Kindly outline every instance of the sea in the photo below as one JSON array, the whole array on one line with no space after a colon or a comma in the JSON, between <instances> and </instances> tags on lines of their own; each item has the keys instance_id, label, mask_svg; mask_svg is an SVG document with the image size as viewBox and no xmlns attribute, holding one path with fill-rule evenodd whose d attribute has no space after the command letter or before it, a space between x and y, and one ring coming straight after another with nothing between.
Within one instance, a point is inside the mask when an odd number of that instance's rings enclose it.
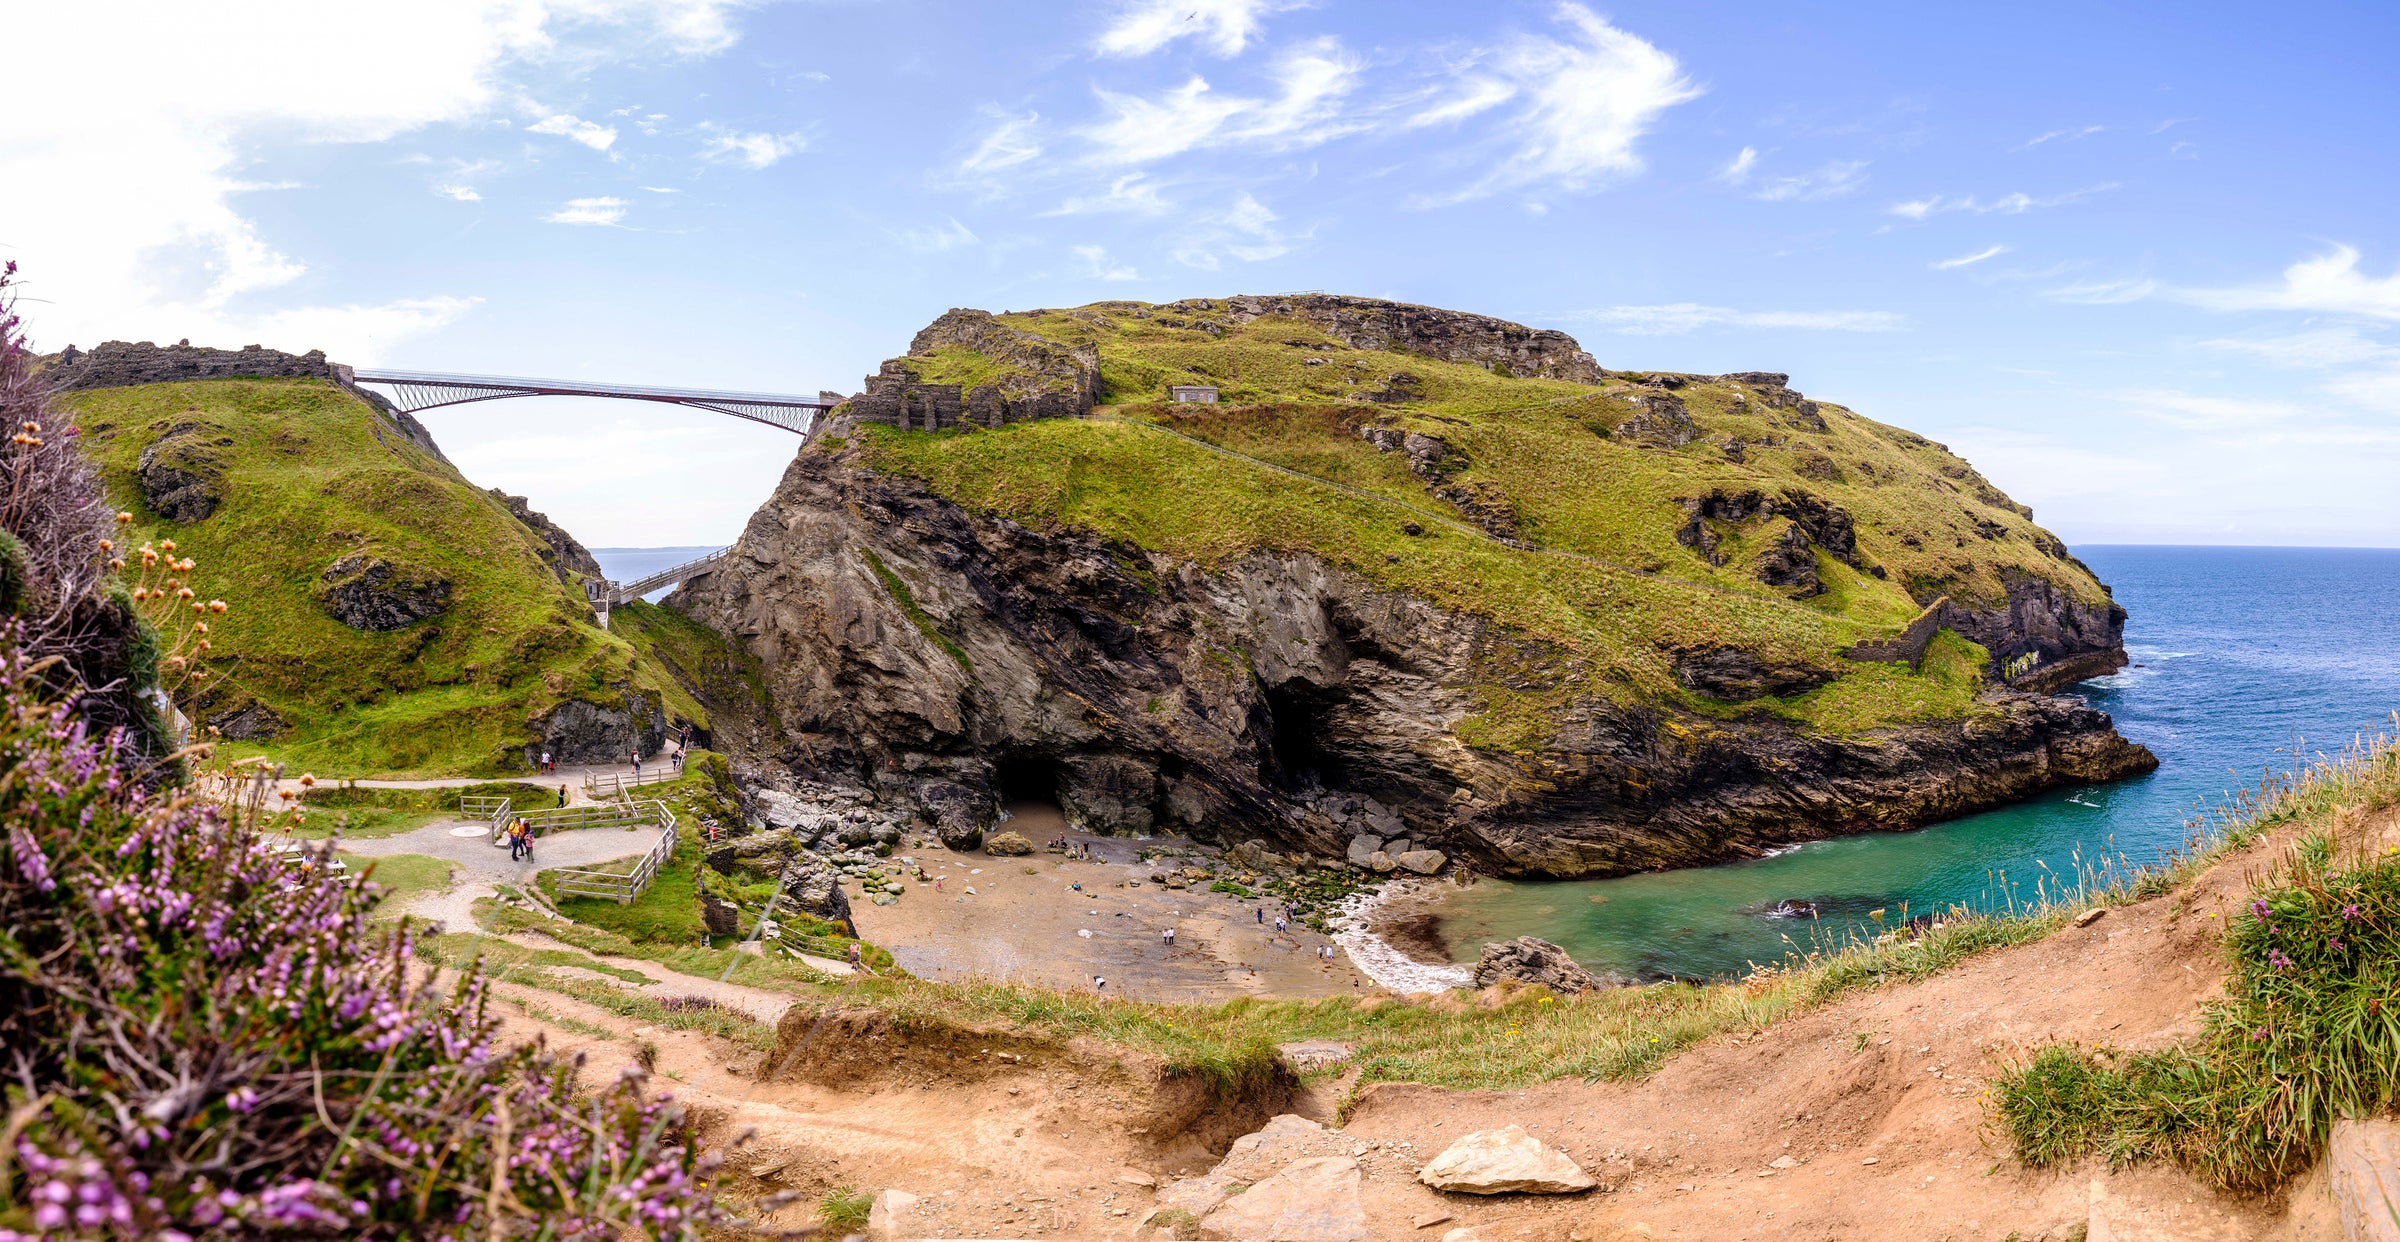
<instances>
[{"instance_id":1,"label":"sea","mask_svg":"<svg viewBox=\"0 0 2400 1242\"><path fill-rule=\"evenodd\" d=\"M2106 785L2066 787L2002 809L1905 832L1871 834L1807 844L1759 860L1593 881L1483 882L1440 898L1440 934L1455 962L1473 962L1483 942L1531 934L1560 944L1587 967L1643 980L1721 978L1952 905L2004 907L2088 874L2115 875L2189 847L2195 819L2266 774L2335 754L2367 734L2392 730L2400 701L2400 550L2131 546L2076 548L2127 610L2128 669L2072 688L2162 761L2154 773ZM1788 898L1814 902L1819 918L1777 917L1773 907Z\"/></svg>"}]
</instances>

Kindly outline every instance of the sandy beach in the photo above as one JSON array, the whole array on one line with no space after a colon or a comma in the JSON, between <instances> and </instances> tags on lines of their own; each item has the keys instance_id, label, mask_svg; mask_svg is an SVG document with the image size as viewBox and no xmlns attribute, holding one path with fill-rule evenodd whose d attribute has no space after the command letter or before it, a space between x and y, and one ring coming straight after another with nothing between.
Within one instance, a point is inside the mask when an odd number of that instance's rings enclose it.
<instances>
[{"instance_id":1,"label":"sandy beach","mask_svg":"<svg viewBox=\"0 0 2400 1242\"><path fill-rule=\"evenodd\" d=\"M1215 849L1175 838L1112 838L1067 831L1055 809L1012 805L1012 819L1003 826L1041 845L1061 835L1092 853L1087 861L1045 852L1014 858L948 850L929 838L913 839L900 853L915 859L932 880L909 883L907 896L892 906L872 906L852 889L854 918L862 937L889 950L900 965L920 977L953 981L979 977L1066 989L1094 988L1143 1000L1201 1002L1239 997L1302 998L1359 993L1377 987L1338 946L1331 961L1315 955L1334 940L1295 924L1284 934L1274 932L1277 899L1164 888L1147 880L1170 866L1212 857ZM1137 854L1145 849L1181 855L1142 863ZM1171 926L1177 934L1171 947L1161 934Z\"/></svg>"}]
</instances>

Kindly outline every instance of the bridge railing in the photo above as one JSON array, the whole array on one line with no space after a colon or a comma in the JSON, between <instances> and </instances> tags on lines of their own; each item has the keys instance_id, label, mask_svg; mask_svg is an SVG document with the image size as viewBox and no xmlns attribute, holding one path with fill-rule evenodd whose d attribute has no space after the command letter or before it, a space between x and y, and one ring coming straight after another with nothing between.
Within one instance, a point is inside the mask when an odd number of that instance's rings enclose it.
<instances>
[{"instance_id":1,"label":"bridge railing","mask_svg":"<svg viewBox=\"0 0 2400 1242\"><path fill-rule=\"evenodd\" d=\"M604 599L611 607L637 599L651 591L698 575L725 558L732 549L728 546L626 583L606 582L594 590L595 598Z\"/></svg>"}]
</instances>

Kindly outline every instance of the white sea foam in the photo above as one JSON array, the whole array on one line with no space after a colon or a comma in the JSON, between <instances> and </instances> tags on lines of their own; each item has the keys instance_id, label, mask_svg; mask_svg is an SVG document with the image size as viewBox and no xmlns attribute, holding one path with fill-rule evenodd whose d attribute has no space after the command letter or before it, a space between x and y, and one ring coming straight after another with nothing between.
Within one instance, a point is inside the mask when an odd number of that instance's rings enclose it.
<instances>
[{"instance_id":1,"label":"white sea foam","mask_svg":"<svg viewBox=\"0 0 2400 1242\"><path fill-rule=\"evenodd\" d=\"M1414 992L1443 991L1472 986L1472 972L1462 965L1419 962L1367 930L1374 910L1385 901L1416 889L1412 884L1387 883L1380 892L1356 894L1341 903L1332 922L1334 938L1360 972L1380 986L1403 995Z\"/></svg>"},{"instance_id":2,"label":"white sea foam","mask_svg":"<svg viewBox=\"0 0 2400 1242\"><path fill-rule=\"evenodd\" d=\"M1773 858L1796 852L1804 848L1809 843L1803 842L1783 846L1773 847L1763 850L1760 856L1762 859Z\"/></svg>"}]
</instances>

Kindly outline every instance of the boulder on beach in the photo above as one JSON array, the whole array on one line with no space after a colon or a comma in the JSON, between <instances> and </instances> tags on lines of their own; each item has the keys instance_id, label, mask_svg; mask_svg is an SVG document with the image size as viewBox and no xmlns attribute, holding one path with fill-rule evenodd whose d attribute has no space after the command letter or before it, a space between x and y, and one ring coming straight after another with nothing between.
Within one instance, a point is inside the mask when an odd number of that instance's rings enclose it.
<instances>
[{"instance_id":1,"label":"boulder on beach","mask_svg":"<svg viewBox=\"0 0 2400 1242\"><path fill-rule=\"evenodd\" d=\"M1005 831L991 835L983 843L987 853L997 856L1028 856L1036 849L1031 842L1021 834L1013 831Z\"/></svg>"},{"instance_id":2,"label":"boulder on beach","mask_svg":"<svg viewBox=\"0 0 2400 1242\"><path fill-rule=\"evenodd\" d=\"M1446 1192L1481 1194L1516 1193L1573 1194L1594 1188L1598 1183L1563 1152L1536 1139L1521 1126L1512 1124L1501 1129L1472 1133L1460 1138L1419 1172L1420 1182Z\"/></svg>"},{"instance_id":3,"label":"boulder on beach","mask_svg":"<svg viewBox=\"0 0 2400 1242\"><path fill-rule=\"evenodd\" d=\"M1591 974L1574 961L1562 947L1547 941L1528 936L1511 941L1485 943L1474 971L1474 982L1477 987L1490 987L1505 980L1525 984L1540 984L1561 992L1577 992L1609 986L1609 982Z\"/></svg>"},{"instance_id":4,"label":"boulder on beach","mask_svg":"<svg viewBox=\"0 0 2400 1242\"><path fill-rule=\"evenodd\" d=\"M1418 875L1434 875L1447 863L1447 856L1439 850L1424 849L1404 852L1394 857L1398 867Z\"/></svg>"}]
</instances>

